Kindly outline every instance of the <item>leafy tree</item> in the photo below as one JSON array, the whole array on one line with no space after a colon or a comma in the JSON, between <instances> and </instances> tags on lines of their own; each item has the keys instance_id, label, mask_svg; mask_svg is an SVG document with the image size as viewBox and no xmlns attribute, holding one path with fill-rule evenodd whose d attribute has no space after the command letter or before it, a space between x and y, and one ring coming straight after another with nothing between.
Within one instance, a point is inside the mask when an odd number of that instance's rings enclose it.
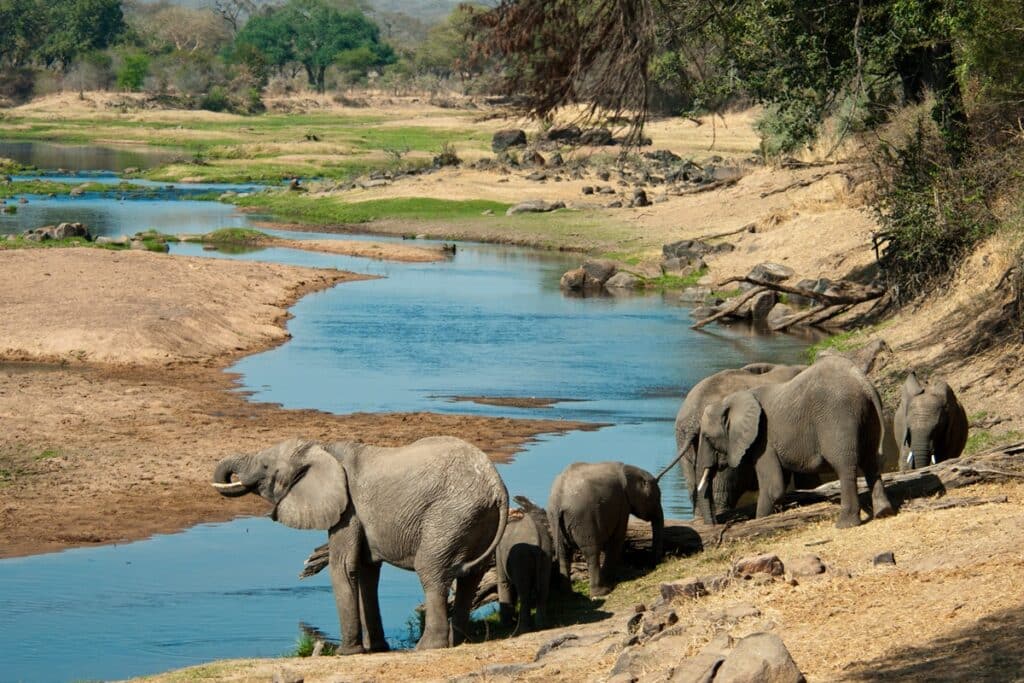
<instances>
[{"instance_id":1,"label":"leafy tree","mask_svg":"<svg viewBox=\"0 0 1024 683\"><path fill-rule=\"evenodd\" d=\"M33 58L37 49L39 36L43 34L46 19L43 5L36 0L0 0L0 25L3 35L0 41L0 65L17 68L27 65Z\"/></svg>"},{"instance_id":2,"label":"leafy tree","mask_svg":"<svg viewBox=\"0 0 1024 683\"><path fill-rule=\"evenodd\" d=\"M54 0L44 4L45 32L33 38L42 40L37 52L37 57L46 66L58 65L65 70L79 53L105 48L115 43L126 29L120 0Z\"/></svg>"},{"instance_id":3,"label":"leafy tree","mask_svg":"<svg viewBox=\"0 0 1024 683\"><path fill-rule=\"evenodd\" d=\"M141 52L125 54L122 59L122 63L117 72L116 80L119 88L128 91L136 91L141 90L149 69L149 57Z\"/></svg>"}]
</instances>

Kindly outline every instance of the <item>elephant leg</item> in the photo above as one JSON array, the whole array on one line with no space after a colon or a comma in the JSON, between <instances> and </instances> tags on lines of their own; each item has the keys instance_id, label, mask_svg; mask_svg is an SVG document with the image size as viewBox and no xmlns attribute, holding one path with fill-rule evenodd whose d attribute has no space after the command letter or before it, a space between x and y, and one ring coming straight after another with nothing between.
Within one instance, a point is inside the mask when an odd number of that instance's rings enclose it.
<instances>
[{"instance_id":1,"label":"elephant leg","mask_svg":"<svg viewBox=\"0 0 1024 683\"><path fill-rule=\"evenodd\" d=\"M448 586L443 580L427 580L421 575L421 582L425 595L425 623L422 635L415 649L434 649L448 647L449 643L448 608Z\"/></svg>"},{"instance_id":2,"label":"elephant leg","mask_svg":"<svg viewBox=\"0 0 1024 683\"><path fill-rule=\"evenodd\" d=\"M849 464L844 464L835 468L840 484L840 512L836 522L836 527L841 529L854 527L861 524L857 484L857 472L852 458L848 458Z\"/></svg>"},{"instance_id":3,"label":"elephant leg","mask_svg":"<svg viewBox=\"0 0 1024 683\"><path fill-rule=\"evenodd\" d=\"M359 584L360 596L360 604L363 628L363 646L367 652L385 652L390 650L384 634L378 599L378 589L381 563L368 563L361 567Z\"/></svg>"},{"instance_id":4,"label":"elephant leg","mask_svg":"<svg viewBox=\"0 0 1024 683\"><path fill-rule=\"evenodd\" d=\"M337 652L342 655L359 654L365 651L362 643L358 578L358 570L350 564L351 560L345 550L349 542L341 533L331 534L329 546L329 567L335 600L341 627L341 638Z\"/></svg>"},{"instance_id":5,"label":"elephant leg","mask_svg":"<svg viewBox=\"0 0 1024 683\"><path fill-rule=\"evenodd\" d=\"M512 586L506 573L502 562L498 562L496 566L498 602L501 623L506 626L511 626L514 618L514 613L515 597Z\"/></svg>"},{"instance_id":6,"label":"elephant leg","mask_svg":"<svg viewBox=\"0 0 1024 683\"><path fill-rule=\"evenodd\" d=\"M550 591L551 573L551 564L550 557L546 554L541 555L537 569L536 602L536 608L535 625L539 628L543 628L547 623L547 604Z\"/></svg>"},{"instance_id":7,"label":"elephant leg","mask_svg":"<svg viewBox=\"0 0 1024 683\"><path fill-rule=\"evenodd\" d=\"M871 492L873 517L878 519L895 515L895 511L885 491L880 474L880 468L881 454L869 454L861 459L861 469L864 473L868 488Z\"/></svg>"},{"instance_id":8,"label":"elephant leg","mask_svg":"<svg viewBox=\"0 0 1024 683\"><path fill-rule=\"evenodd\" d=\"M622 550L624 545L628 521L628 514L620 523L604 546L604 560L602 573L602 577L607 583L610 590L612 579L621 563Z\"/></svg>"},{"instance_id":9,"label":"elephant leg","mask_svg":"<svg viewBox=\"0 0 1024 683\"><path fill-rule=\"evenodd\" d=\"M555 550L559 567L559 572L563 583L570 591L572 586L571 575L571 565L572 551L564 537L559 538L561 539L556 539Z\"/></svg>"},{"instance_id":10,"label":"elephant leg","mask_svg":"<svg viewBox=\"0 0 1024 683\"><path fill-rule=\"evenodd\" d=\"M476 593L483 576L484 571L475 571L456 580L456 584L451 631L451 645L458 645L465 641L469 634L470 614Z\"/></svg>"},{"instance_id":11,"label":"elephant leg","mask_svg":"<svg viewBox=\"0 0 1024 683\"><path fill-rule=\"evenodd\" d=\"M588 567L590 593L591 597L597 597L607 595L610 591L605 579L601 563L601 550L599 546L595 546L581 549L586 559Z\"/></svg>"},{"instance_id":12,"label":"elephant leg","mask_svg":"<svg viewBox=\"0 0 1024 683\"><path fill-rule=\"evenodd\" d=\"M776 502L781 499L785 492L785 477L780 463L776 455L772 452L765 452L756 460L755 469L758 485L758 496L756 517L762 517L773 514Z\"/></svg>"},{"instance_id":13,"label":"elephant leg","mask_svg":"<svg viewBox=\"0 0 1024 683\"><path fill-rule=\"evenodd\" d=\"M522 571L517 581L516 588L519 598L519 607L516 627L512 635L514 636L533 631L534 627L531 611L532 602L535 595L535 590L532 573L528 571Z\"/></svg>"}]
</instances>

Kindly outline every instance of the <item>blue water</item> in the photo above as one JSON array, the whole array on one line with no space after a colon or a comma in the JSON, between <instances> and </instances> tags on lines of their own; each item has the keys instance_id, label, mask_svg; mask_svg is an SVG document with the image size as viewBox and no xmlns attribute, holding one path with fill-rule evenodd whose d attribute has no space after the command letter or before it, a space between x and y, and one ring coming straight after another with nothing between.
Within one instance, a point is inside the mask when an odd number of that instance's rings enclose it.
<instances>
[{"instance_id":1,"label":"blue water","mask_svg":"<svg viewBox=\"0 0 1024 683\"><path fill-rule=\"evenodd\" d=\"M793 362L800 358L804 342L787 336L760 337L742 328L690 331L689 309L659 295L616 298L568 298L558 291L558 276L579 259L513 248L461 243L454 259L432 264L396 264L280 248L236 255L205 251L197 245L173 245L173 253L340 268L382 276L307 296L292 309L290 343L245 359L234 367L254 400L342 413L427 410L437 412L572 419L611 424L596 431L540 436L510 463L498 466L511 494L524 494L543 505L553 477L572 461L624 460L657 472L674 455L673 419L683 393L701 378L720 369L762 360ZM259 518L247 518L129 544L0 561L0 680L61 680L138 675L215 659L279 655L293 647L301 621L336 636L339 626L326 574L301 582L295 578L308 551L325 540L325 533L295 531ZM127 226L128 216L165 217L168 232L205 231L221 225L206 222L247 220L223 205L201 202L123 202L124 213L109 200L98 200L97 211L106 212L112 234L142 229ZM415 574L387 567L381 578L381 606L388 638L398 647L408 638L406 623L422 596ZM528 396L567 399L548 409L518 409L449 401L459 395ZM683 518L691 513L677 469L662 482L667 515Z\"/></svg>"}]
</instances>

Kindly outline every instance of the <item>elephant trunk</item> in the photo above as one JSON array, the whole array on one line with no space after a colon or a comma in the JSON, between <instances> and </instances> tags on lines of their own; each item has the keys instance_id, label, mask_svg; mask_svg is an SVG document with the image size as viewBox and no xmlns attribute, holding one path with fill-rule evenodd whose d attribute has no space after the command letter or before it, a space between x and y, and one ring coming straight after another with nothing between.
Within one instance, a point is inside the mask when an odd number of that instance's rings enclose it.
<instances>
[{"instance_id":1,"label":"elephant trunk","mask_svg":"<svg viewBox=\"0 0 1024 683\"><path fill-rule=\"evenodd\" d=\"M695 499L697 510L704 522L711 525L715 524L715 516L713 510L713 493L715 474L711 468L705 468L702 473L700 481L697 485Z\"/></svg>"},{"instance_id":2,"label":"elephant trunk","mask_svg":"<svg viewBox=\"0 0 1024 683\"><path fill-rule=\"evenodd\" d=\"M923 444L918 447L912 447L913 459L913 465L914 469L918 469L932 465L934 458L934 448L929 444Z\"/></svg>"},{"instance_id":3,"label":"elephant trunk","mask_svg":"<svg viewBox=\"0 0 1024 683\"><path fill-rule=\"evenodd\" d=\"M238 455L221 460L216 467L211 484L222 495L228 497L236 497L249 493L258 481L251 476L252 464L252 455ZM232 476L238 476L238 481L232 481Z\"/></svg>"}]
</instances>

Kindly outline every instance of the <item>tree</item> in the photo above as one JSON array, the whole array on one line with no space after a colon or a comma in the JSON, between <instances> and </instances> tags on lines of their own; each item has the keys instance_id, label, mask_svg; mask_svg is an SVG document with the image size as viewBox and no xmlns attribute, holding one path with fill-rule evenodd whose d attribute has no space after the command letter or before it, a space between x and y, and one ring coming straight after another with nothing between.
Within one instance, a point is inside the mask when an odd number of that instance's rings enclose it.
<instances>
[{"instance_id":1,"label":"tree","mask_svg":"<svg viewBox=\"0 0 1024 683\"><path fill-rule=\"evenodd\" d=\"M118 87L127 91L136 91L141 90L149 69L149 57L142 53L137 52L125 54L122 59L122 63L117 72L116 79Z\"/></svg>"},{"instance_id":2,"label":"tree","mask_svg":"<svg viewBox=\"0 0 1024 683\"><path fill-rule=\"evenodd\" d=\"M126 29L120 0L54 0L46 3L44 13L45 29L41 35L32 36L36 40L42 39L37 52L38 59L46 66L58 65L63 69L67 69L79 53L105 48L115 43Z\"/></svg>"},{"instance_id":3,"label":"tree","mask_svg":"<svg viewBox=\"0 0 1024 683\"><path fill-rule=\"evenodd\" d=\"M0 24L3 28L3 36L0 40L0 65L16 68L27 65L33 58L38 47L38 37L44 33L43 27L46 19L42 4L35 0L0 0Z\"/></svg>"}]
</instances>

